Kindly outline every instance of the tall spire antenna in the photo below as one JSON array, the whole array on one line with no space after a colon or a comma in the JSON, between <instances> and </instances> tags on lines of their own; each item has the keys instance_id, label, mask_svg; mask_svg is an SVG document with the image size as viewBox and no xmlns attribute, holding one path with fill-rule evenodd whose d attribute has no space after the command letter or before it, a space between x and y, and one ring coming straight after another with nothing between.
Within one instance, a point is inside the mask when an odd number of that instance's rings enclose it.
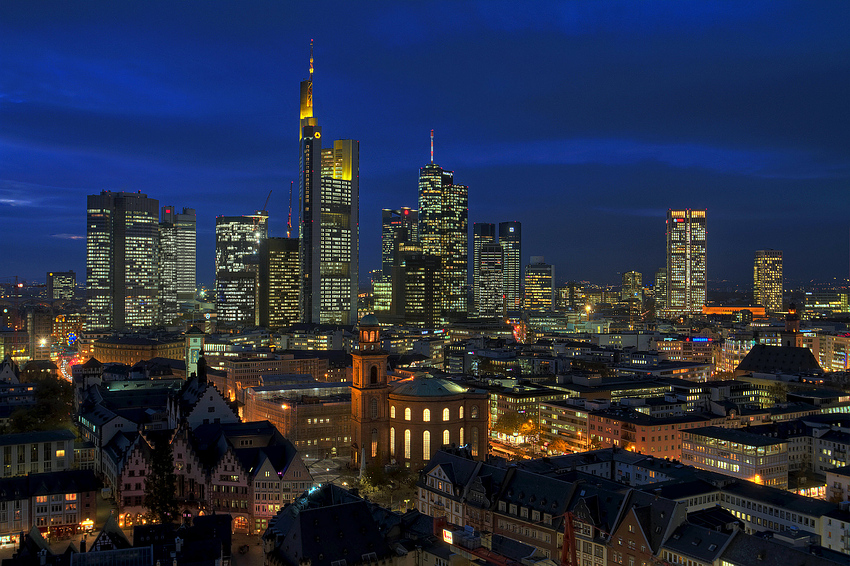
<instances>
[{"instance_id":1,"label":"tall spire antenna","mask_svg":"<svg viewBox=\"0 0 850 566\"><path fill-rule=\"evenodd\" d=\"M289 198L289 206L287 228L287 238L291 238L292 224L292 199L293 185L294 181L291 181L290 185Z\"/></svg>"},{"instance_id":2,"label":"tall spire antenna","mask_svg":"<svg viewBox=\"0 0 850 566\"><path fill-rule=\"evenodd\" d=\"M430 152L431 163L433 164L434 160L434 129L431 129L430 137L430 141L431 145Z\"/></svg>"},{"instance_id":3,"label":"tall spire antenna","mask_svg":"<svg viewBox=\"0 0 850 566\"><path fill-rule=\"evenodd\" d=\"M313 61L314 63L313 54L313 39L311 39L310 48L310 65L309 70L310 80L312 83L313 69Z\"/></svg>"}]
</instances>

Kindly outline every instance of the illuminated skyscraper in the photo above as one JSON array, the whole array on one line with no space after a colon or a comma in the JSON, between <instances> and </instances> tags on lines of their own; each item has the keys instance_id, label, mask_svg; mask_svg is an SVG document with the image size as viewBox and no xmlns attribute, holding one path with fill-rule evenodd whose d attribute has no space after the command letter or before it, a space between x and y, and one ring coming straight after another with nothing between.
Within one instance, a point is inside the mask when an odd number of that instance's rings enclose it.
<instances>
[{"instance_id":1,"label":"illuminated skyscraper","mask_svg":"<svg viewBox=\"0 0 850 566\"><path fill-rule=\"evenodd\" d=\"M159 243L160 247L160 320L167 325L179 315L179 303L193 299L196 288L196 214L194 209L184 207L180 213L172 206L162 206L159 229L160 237Z\"/></svg>"},{"instance_id":2,"label":"illuminated skyscraper","mask_svg":"<svg viewBox=\"0 0 850 566\"><path fill-rule=\"evenodd\" d=\"M504 281L503 287L508 310L518 310L522 307L521 276L522 246L521 223L517 221L499 223L499 242L502 247L504 257L503 261Z\"/></svg>"},{"instance_id":3,"label":"illuminated skyscraper","mask_svg":"<svg viewBox=\"0 0 850 566\"><path fill-rule=\"evenodd\" d=\"M706 210L669 210L667 217L667 292L666 311L668 315L674 315L700 312L706 301Z\"/></svg>"},{"instance_id":4,"label":"illuminated skyscraper","mask_svg":"<svg viewBox=\"0 0 850 566\"><path fill-rule=\"evenodd\" d=\"M480 295L482 287L481 274L482 276L481 249L484 244L491 244L496 243L495 224L489 223L474 223L473 228L473 312L481 315L481 297ZM501 256L499 259L500 270L501 272Z\"/></svg>"},{"instance_id":5,"label":"illuminated skyscraper","mask_svg":"<svg viewBox=\"0 0 850 566\"><path fill-rule=\"evenodd\" d=\"M322 149L322 132L313 113L313 60L311 43L309 78L301 82L300 97L300 170L299 181L300 203L300 317L303 322L349 324L356 323L359 257L359 142L352 140L336 140L332 148Z\"/></svg>"},{"instance_id":6,"label":"illuminated skyscraper","mask_svg":"<svg viewBox=\"0 0 850 566\"><path fill-rule=\"evenodd\" d=\"M424 254L437 256L441 263L439 278L440 282L440 305L443 319L449 321L467 317L468 235L468 186L453 184L453 172L444 170L433 162L432 150L432 162L420 169L419 186L419 234Z\"/></svg>"},{"instance_id":7,"label":"illuminated skyscraper","mask_svg":"<svg viewBox=\"0 0 850 566\"><path fill-rule=\"evenodd\" d=\"M642 300L643 293L642 274L635 271L629 271L622 274L621 300L625 301L637 299L638 301Z\"/></svg>"},{"instance_id":8,"label":"illuminated skyscraper","mask_svg":"<svg viewBox=\"0 0 850 566\"><path fill-rule=\"evenodd\" d=\"M532 256L530 264L525 267L525 283L524 287L525 299L525 310L532 311L549 311L553 310L554 304L554 266L544 263L544 256Z\"/></svg>"},{"instance_id":9,"label":"illuminated skyscraper","mask_svg":"<svg viewBox=\"0 0 850 566\"><path fill-rule=\"evenodd\" d=\"M483 243L477 251L478 255L478 267L476 271L478 282L475 293L477 309L477 313L482 317L494 317L503 315L504 302L503 285L504 281L503 270L503 253L501 245L494 242Z\"/></svg>"},{"instance_id":10,"label":"illuminated skyscraper","mask_svg":"<svg viewBox=\"0 0 850 566\"><path fill-rule=\"evenodd\" d=\"M260 242L259 253L259 326L275 328L287 327L299 321L300 314L299 299L299 241L294 238L267 238Z\"/></svg>"},{"instance_id":11,"label":"illuminated skyscraper","mask_svg":"<svg viewBox=\"0 0 850 566\"><path fill-rule=\"evenodd\" d=\"M221 216L216 218L216 280L215 284L216 304L218 321L224 323L254 325L259 323L257 301L259 250L261 242L267 238L268 212L258 210L254 215L238 216Z\"/></svg>"},{"instance_id":12,"label":"illuminated skyscraper","mask_svg":"<svg viewBox=\"0 0 850 566\"><path fill-rule=\"evenodd\" d=\"M666 308L667 302L667 270L665 266L657 270L655 274L654 288L655 306L657 311L659 311Z\"/></svg>"},{"instance_id":13,"label":"illuminated skyscraper","mask_svg":"<svg viewBox=\"0 0 850 566\"><path fill-rule=\"evenodd\" d=\"M402 207L398 210L388 209L382 209L382 268L384 277L390 277L392 272L394 248L395 240L401 229L407 230L404 236L404 241L415 242L419 242L418 227L418 210L406 207Z\"/></svg>"},{"instance_id":14,"label":"illuminated skyscraper","mask_svg":"<svg viewBox=\"0 0 850 566\"><path fill-rule=\"evenodd\" d=\"M769 249L755 251L754 268L754 304L764 306L767 313L781 312L783 308L783 294L784 288L782 251Z\"/></svg>"},{"instance_id":15,"label":"illuminated skyscraper","mask_svg":"<svg viewBox=\"0 0 850 566\"><path fill-rule=\"evenodd\" d=\"M158 238L158 201L140 193L102 191L99 195L89 195L87 201L87 329L98 329L154 326L158 321Z\"/></svg>"}]
</instances>

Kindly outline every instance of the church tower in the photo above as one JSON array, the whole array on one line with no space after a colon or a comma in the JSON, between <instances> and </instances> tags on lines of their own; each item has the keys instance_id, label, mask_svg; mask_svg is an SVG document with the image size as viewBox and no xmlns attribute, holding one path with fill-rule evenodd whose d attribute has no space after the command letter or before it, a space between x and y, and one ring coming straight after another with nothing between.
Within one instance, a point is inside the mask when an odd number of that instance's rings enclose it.
<instances>
[{"instance_id":1,"label":"church tower","mask_svg":"<svg viewBox=\"0 0 850 566\"><path fill-rule=\"evenodd\" d=\"M375 315L367 315L359 322L359 347L352 354L353 365L352 402L352 463L361 469L374 464L383 465L389 463L389 428L388 397L389 389L386 370L388 353L380 349L380 325Z\"/></svg>"}]
</instances>

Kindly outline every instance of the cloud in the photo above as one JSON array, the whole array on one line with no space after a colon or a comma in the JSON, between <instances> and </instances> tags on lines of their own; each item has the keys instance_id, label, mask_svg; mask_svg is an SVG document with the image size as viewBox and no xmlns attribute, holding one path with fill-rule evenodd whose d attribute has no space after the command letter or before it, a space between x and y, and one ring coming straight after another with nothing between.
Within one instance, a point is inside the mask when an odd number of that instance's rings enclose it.
<instances>
[{"instance_id":1,"label":"cloud","mask_svg":"<svg viewBox=\"0 0 850 566\"><path fill-rule=\"evenodd\" d=\"M87 236L75 234L62 233L60 234L51 234L51 237L60 239L77 240L85 240Z\"/></svg>"}]
</instances>

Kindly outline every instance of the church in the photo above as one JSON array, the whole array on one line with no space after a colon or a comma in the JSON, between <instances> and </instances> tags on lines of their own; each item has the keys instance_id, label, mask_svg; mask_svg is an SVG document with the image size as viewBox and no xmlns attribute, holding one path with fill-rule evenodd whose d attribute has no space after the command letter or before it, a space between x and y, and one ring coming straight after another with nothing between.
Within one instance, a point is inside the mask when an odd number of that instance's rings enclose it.
<instances>
[{"instance_id":1,"label":"church","mask_svg":"<svg viewBox=\"0 0 850 566\"><path fill-rule=\"evenodd\" d=\"M374 315L366 315L359 323L359 347L352 354L353 361L352 406L352 464L360 469L374 465L398 464L414 469L422 468L443 445L467 446L474 459L482 460L486 459L488 442L488 394L426 373L389 383L386 370L389 353L381 349L379 322Z\"/></svg>"}]
</instances>

